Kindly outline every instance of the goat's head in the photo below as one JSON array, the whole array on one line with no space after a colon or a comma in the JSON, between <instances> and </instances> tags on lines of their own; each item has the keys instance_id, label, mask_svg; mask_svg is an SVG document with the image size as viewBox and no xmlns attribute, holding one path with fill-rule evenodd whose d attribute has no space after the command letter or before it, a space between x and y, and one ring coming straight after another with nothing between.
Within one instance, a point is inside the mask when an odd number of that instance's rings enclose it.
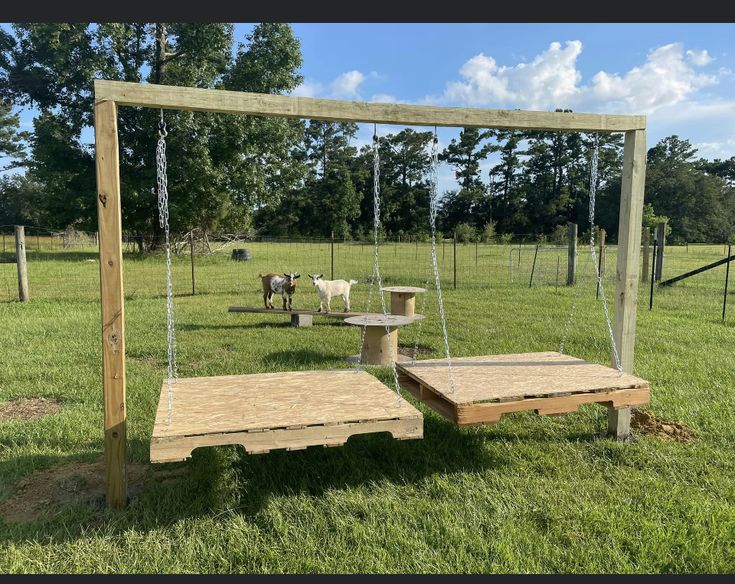
<instances>
[{"instance_id":1,"label":"goat's head","mask_svg":"<svg viewBox=\"0 0 735 584\"><path fill-rule=\"evenodd\" d=\"M316 285L317 281L322 278L323 278L323 274L317 275L311 275L309 274L308 276L310 279L313 285Z\"/></svg>"},{"instance_id":2,"label":"goat's head","mask_svg":"<svg viewBox=\"0 0 735 584\"><path fill-rule=\"evenodd\" d=\"M288 286L292 288L295 287L296 282L294 281L300 277L300 273L284 273L284 275L288 282Z\"/></svg>"}]
</instances>

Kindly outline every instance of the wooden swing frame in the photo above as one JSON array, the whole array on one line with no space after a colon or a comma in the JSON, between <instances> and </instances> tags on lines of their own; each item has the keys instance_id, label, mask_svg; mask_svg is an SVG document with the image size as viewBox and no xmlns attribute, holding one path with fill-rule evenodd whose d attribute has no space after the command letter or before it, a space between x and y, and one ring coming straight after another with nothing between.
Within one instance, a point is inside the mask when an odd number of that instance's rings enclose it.
<instances>
[{"instance_id":1,"label":"wooden swing frame","mask_svg":"<svg viewBox=\"0 0 735 584\"><path fill-rule=\"evenodd\" d=\"M359 102L99 80L94 83L95 105L94 114L100 266L104 411L104 449L107 505L114 508L123 508L127 502L126 453L126 384L122 235L117 106L145 107L249 115L414 126L472 127L517 130L574 131L608 133L625 132L618 240L614 333L623 370L632 373L635 338L640 246L646 159L646 116L443 107ZM608 429L619 436L629 434L630 408L616 409L608 409Z\"/></svg>"}]
</instances>

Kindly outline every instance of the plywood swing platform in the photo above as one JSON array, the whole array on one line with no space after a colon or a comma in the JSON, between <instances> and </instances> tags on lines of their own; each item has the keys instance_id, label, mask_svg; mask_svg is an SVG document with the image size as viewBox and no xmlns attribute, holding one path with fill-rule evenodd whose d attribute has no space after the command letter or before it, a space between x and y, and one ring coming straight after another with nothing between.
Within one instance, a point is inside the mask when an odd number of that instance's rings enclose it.
<instances>
[{"instance_id":1,"label":"plywood swing platform","mask_svg":"<svg viewBox=\"0 0 735 584\"><path fill-rule=\"evenodd\" d=\"M554 352L543 352L458 358L451 359L455 390L452 394L446 358L396 364L401 387L409 391L418 399L448 419L462 426L497 423L503 414L521 411L533 411L542 415L562 414L576 411L579 405L587 403L599 403L615 409L646 404L649 400L649 385L647 381L626 373L621 374L615 369Z\"/></svg>"},{"instance_id":2,"label":"plywood swing platform","mask_svg":"<svg viewBox=\"0 0 735 584\"><path fill-rule=\"evenodd\" d=\"M299 450L318 445L329 447L342 446L350 436L369 433L389 432L396 440L423 438L423 416L418 410L373 376L360 369L305 371L213 377L179 378L173 384L173 418L168 424L168 383L163 381L150 447L151 462L157 463L187 460L195 448L236 444L242 445L249 454L264 453L277 449Z\"/></svg>"}]
</instances>

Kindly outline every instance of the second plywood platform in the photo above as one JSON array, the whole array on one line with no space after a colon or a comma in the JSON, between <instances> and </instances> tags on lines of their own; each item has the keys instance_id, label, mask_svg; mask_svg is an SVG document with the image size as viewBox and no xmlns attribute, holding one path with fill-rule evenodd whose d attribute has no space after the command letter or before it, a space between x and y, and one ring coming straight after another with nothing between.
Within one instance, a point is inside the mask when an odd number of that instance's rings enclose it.
<instances>
[{"instance_id":1,"label":"second plywood platform","mask_svg":"<svg viewBox=\"0 0 735 584\"><path fill-rule=\"evenodd\" d=\"M342 446L351 435L381 432L388 432L396 439L422 438L423 434L423 417L419 411L370 374L357 370L307 371L198 378L180 378L173 383L173 416L168 424L168 383L163 383L151 441L151 462L169 462L187 459L195 448L239 443L250 453L261 453L276 449L299 450L313 445Z\"/></svg>"},{"instance_id":2,"label":"second plywood platform","mask_svg":"<svg viewBox=\"0 0 735 584\"><path fill-rule=\"evenodd\" d=\"M456 390L452 392L446 359L419 361L413 364L398 363L399 381L402 387L444 416L460 425L473 425L497 422L504 413L532 410L540 414L556 414L573 412L583 403L599 403L615 408L645 404L649 401L649 382L628 374L620 374L615 369L554 352L535 353L481 356L452 359L452 373Z\"/></svg>"}]
</instances>

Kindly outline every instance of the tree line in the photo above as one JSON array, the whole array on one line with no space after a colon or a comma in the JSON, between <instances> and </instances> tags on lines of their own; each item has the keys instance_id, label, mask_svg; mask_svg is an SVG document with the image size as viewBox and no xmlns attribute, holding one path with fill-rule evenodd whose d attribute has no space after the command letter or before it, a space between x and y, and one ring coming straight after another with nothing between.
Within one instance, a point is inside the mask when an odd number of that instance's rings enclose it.
<instances>
[{"instance_id":1,"label":"tree line","mask_svg":"<svg viewBox=\"0 0 735 584\"><path fill-rule=\"evenodd\" d=\"M0 30L0 154L25 171L0 178L0 224L26 223L61 229L96 230L94 146L81 139L93 123L93 80L97 78L268 93L289 93L302 83L300 43L287 23L261 23L242 41L235 41L233 24L137 23L14 24L11 32ZM357 124L169 111L163 114L167 129L168 172L172 230L183 232L195 228L208 232L250 232L276 236L369 237L373 223L373 145L356 146ZM445 234L456 233L463 241L509 239L520 234L540 239L561 238L568 220L579 224L581 232L589 228L588 212L593 135L580 133L503 131L465 128L439 152L439 161L452 167L458 188L441 193L439 228ZM722 242L735 233L735 158L711 161L701 158L688 140L670 135L648 150L645 222L668 219L672 241ZM382 228L386 237L427 237L429 226L429 181L433 133L407 129L378 138ZM155 191L155 150L161 113L150 108L119 109L120 155L124 228L146 250L160 240ZM622 164L622 134L599 135L596 223L616 239ZM20 132L15 106L31 106L39 110L31 132Z\"/></svg>"}]
</instances>

